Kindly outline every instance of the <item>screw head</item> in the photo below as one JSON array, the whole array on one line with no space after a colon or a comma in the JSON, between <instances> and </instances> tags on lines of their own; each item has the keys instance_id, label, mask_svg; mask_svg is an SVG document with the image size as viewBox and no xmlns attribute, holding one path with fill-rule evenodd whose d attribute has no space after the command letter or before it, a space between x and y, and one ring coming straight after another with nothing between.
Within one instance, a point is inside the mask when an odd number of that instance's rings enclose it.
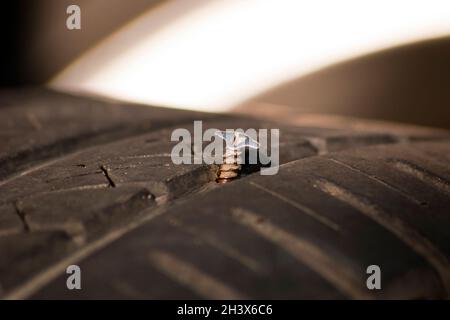
<instances>
[{"instance_id":1,"label":"screw head","mask_svg":"<svg viewBox=\"0 0 450 320\"><path fill-rule=\"evenodd\" d=\"M243 133L239 131L219 131L219 130L214 133L226 142L226 149L235 151L240 150L247 148L259 149L260 144L255 140L248 135Z\"/></svg>"}]
</instances>

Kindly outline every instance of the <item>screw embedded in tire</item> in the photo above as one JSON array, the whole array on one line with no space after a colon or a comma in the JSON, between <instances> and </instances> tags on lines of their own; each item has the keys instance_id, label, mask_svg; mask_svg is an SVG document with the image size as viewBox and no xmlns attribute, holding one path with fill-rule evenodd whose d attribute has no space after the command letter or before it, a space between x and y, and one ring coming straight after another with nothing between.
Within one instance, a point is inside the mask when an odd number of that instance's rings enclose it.
<instances>
[{"instance_id":1,"label":"screw embedded in tire","mask_svg":"<svg viewBox=\"0 0 450 320\"><path fill-rule=\"evenodd\" d=\"M240 173L241 167L242 167L238 160L245 148L250 147L255 149L259 149L259 143L257 142L247 135L241 132L237 131L229 132L231 131L218 131L214 134L226 142L226 148L223 157L223 163L219 167L219 171L217 177L216 182L221 183L226 183L238 177Z\"/></svg>"}]
</instances>

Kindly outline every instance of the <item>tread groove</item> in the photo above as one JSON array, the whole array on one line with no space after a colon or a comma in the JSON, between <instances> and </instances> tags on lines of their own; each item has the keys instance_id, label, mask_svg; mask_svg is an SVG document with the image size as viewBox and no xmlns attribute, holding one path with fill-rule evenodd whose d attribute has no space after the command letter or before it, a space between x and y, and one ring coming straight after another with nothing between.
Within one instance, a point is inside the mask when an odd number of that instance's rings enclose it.
<instances>
[{"instance_id":1,"label":"tread groove","mask_svg":"<svg viewBox=\"0 0 450 320\"><path fill-rule=\"evenodd\" d=\"M280 194L252 181L249 184L261 190L282 201L294 207L304 213L313 218L322 224L328 227L337 232L340 232L340 228L337 224L316 212L309 208Z\"/></svg>"},{"instance_id":2,"label":"tread groove","mask_svg":"<svg viewBox=\"0 0 450 320\"><path fill-rule=\"evenodd\" d=\"M440 276L446 289L448 295L450 292L450 264L447 258L426 238L410 227L403 221L391 214L384 211L380 208L366 199L355 194L345 189L330 181L321 178L314 183L317 187L325 193L353 207L363 214L370 218L397 236L401 240L429 262L436 270Z\"/></svg>"},{"instance_id":3,"label":"tread groove","mask_svg":"<svg viewBox=\"0 0 450 320\"><path fill-rule=\"evenodd\" d=\"M388 162L390 163L398 170L402 172L412 176L420 180L424 183L450 196L450 183L449 183L440 177L432 173L427 170L409 162L404 160L392 160Z\"/></svg>"},{"instance_id":4,"label":"tread groove","mask_svg":"<svg viewBox=\"0 0 450 320\"><path fill-rule=\"evenodd\" d=\"M245 296L223 283L219 280L205 273L196 267L187 262L182 260L167 252L154 250L149 253L149 260L151 264L164 274L173 280L183 285L204 298L221 299L245 299Z\"/></svg>"},{"instance_id":5,"label":"tread groove","mask_svg":"<svg viewBox=\"0 0 450 320\"><path fill-rule=\"evenodd\" d=\"M362 283L359 278L355 277L355 273L351 271L351 267L342 263L342 262L329 256L320 248L312 243L277 226L252 211L238 207L231 210L232 216L237 222L245 226L270 241L276 244L281 248L292 255L296 259L310 268L332 284L343 293L352 298L363 299L369 299L372 297L362 288Z\"/></svg>"},{"instance_id":6,"label":"tread groove","mask_svg":"<svg viewBox=\"0 0 450 320\"><path fill-rule=\"evenodd\" d=\"M174 227L176 227L183 231L188 233L192 236L201 241L206 243L211 246L238 262L245 267L250 270L257 273L262 273L264 269L259 262L255 260L248 256L241 253L232 247L218 240L208 232L198 230L183 223L179 219L171 218L170 221Z\"/></svg>"},{"instance_id":7,"label":"tread groove","mask_svg":"<svg viewBox=\"0 0 450 320\"><path fill-rule=\"evenodd\" d=\"M109 173L109 171L105 166L101 165L100 168L106 178L108 182L110 187L116 187L116 185L115 183L112 179Z\"/></svg>"},{"instance_id":8,"label":"tread groove","mask_svg":"<svg viewBox=\"0 0 450 320\"><path fill-rule=\"evenodd\" d=\"M364 176L371 180L372 180L399 194L411 202L416 204L420 206L423 206L424 202L417 199L394 186L386 182L379 178L369 174L351 165L336 159L329 157L327 159L337 164L347 168Z\"/></svg>"}]
</instances>

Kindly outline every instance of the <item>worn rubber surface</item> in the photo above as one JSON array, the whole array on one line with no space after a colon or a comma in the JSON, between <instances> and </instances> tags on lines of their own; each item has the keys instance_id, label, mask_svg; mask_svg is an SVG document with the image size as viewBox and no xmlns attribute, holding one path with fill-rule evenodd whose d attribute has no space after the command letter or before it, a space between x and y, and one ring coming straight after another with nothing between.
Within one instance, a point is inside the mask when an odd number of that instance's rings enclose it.
<instances>
[{"instance_id":1,"label":"worn rubber surface","mask_svg":"<svg viewBox=\"0 0 450 320\"><path fill-rule=\"evenodd\" d=\"M450 136L448 132L421 128L376 124L360 121L324 127L319 123L302 126L239 116L220 115L105 102L38 89L0 92L0 294L2 298L268 298L320 299L425 298L448 298L450 291ZM204 128L280 128L280 156L282 164L278 175L264 176L254 173L224 185L215 183L216 167L204 165L174 165L170 159L172 130L176 128L192 129L194 120L204 120ZM67 290L65 268L71 264L79 264L82 271L82 290ZM366 267L373 264L379 265L382 272L382 290L369 291L366 286Z\"/></svg>"}]
</instances>

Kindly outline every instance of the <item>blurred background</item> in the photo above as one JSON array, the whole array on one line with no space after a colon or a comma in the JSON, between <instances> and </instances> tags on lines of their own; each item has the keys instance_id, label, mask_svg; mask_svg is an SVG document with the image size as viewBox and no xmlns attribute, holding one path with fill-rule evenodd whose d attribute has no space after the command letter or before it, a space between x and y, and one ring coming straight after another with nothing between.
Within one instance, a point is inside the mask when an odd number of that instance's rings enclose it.
<instances>
[{"instance_id":1,"label":"blurred background","mask_svg":"<svg viewBox=\"0 0 450 320\"><path fill-rule=\"evenodd\" d=\"M260 116L288 118L293 114L310 114L336 115L395 121L450 129L450 1L394 1L380 0L375 2L350 0L335 1L215 0L17 0L3 3L1 24L2 40L0 81L3 87L44 85L62 91L167 107L217 112L240 112ZM66 9L73 3L81 8L81 30L68 30Z\"/></svg>"}]
</instances>

